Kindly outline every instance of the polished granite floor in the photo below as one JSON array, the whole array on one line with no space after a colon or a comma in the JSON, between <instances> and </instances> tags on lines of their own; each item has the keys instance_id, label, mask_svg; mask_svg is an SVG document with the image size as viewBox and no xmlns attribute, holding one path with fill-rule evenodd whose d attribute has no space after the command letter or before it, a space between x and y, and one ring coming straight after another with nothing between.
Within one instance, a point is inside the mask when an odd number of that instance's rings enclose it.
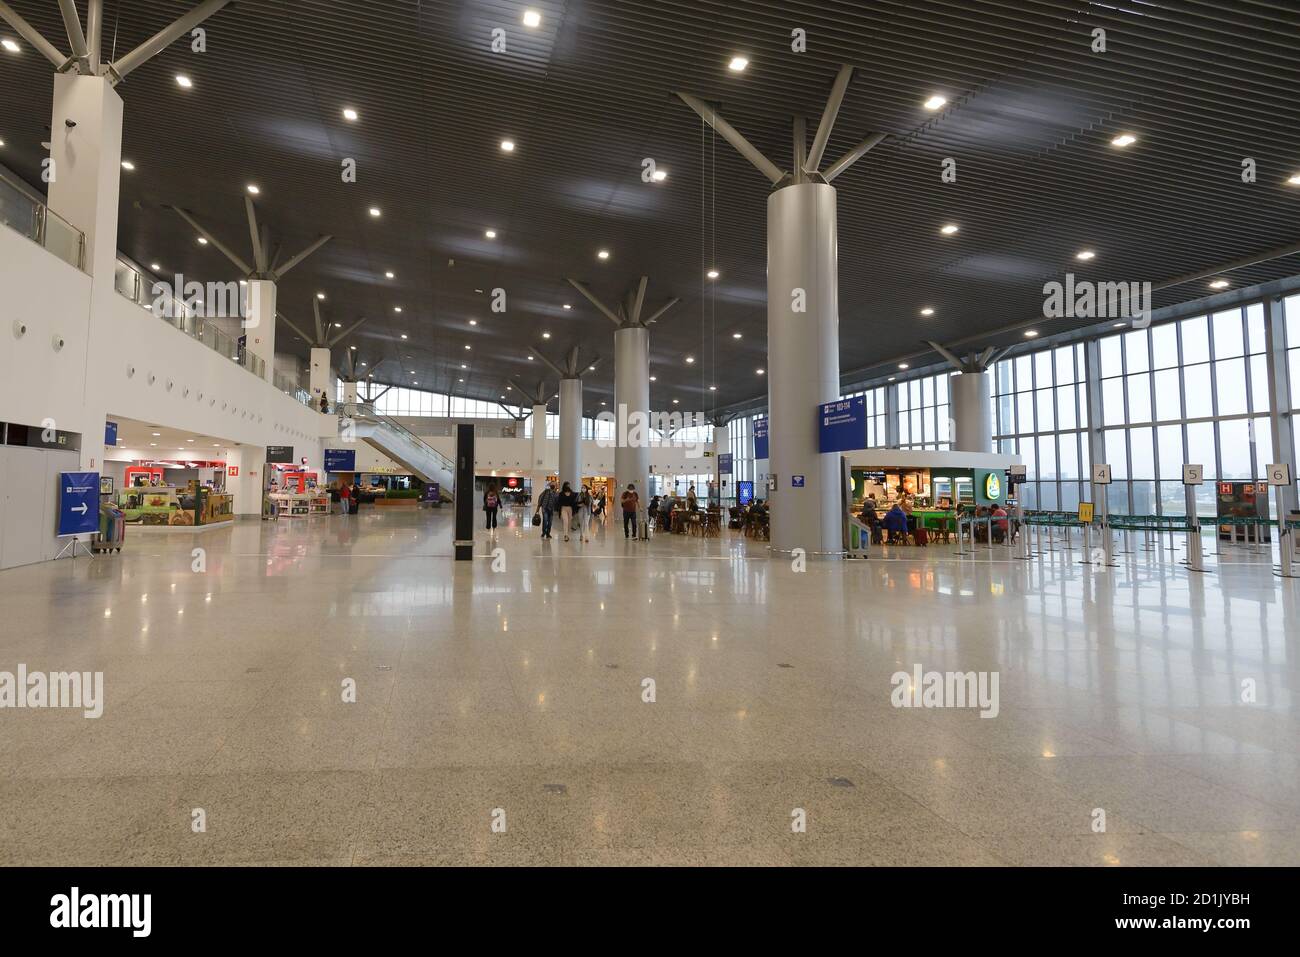
<instances>
[{"instance_id":1,"label":"polished granite floor","mask_svg":"<svg viewBox=\"0 0 1300 957\"><path fill-rule=\"evenodd\" d=\"M1163 864L1300 864L1300 711L1297 707L1300 581L1274 578L1265 552L1240 549L1210 562L1210 574L1190 574L1167 550L1117 555L1118 567L1098 571L1062 549L1019 562L1002 548L959 557L954 547L902 548L866 562L810 562L803 572L742 538L627 541L612 524L590 544L543 542L513 514L472 563L452 563L450 514L368 508L360 516L254 522L200 535L130 533L122 555L0 572L0 669L103 671L106 703L99 720L66 710L0 709L0 864ZM987 720L971 709L893 708L891 675L923 670L999 673L999 716ZM343 680L355 680L356 702L343 702ZM806 814L806 833L792 830L796 808ZM194 809L203 809L207 830L194 832Z\"/></svg>"}]
</instances>

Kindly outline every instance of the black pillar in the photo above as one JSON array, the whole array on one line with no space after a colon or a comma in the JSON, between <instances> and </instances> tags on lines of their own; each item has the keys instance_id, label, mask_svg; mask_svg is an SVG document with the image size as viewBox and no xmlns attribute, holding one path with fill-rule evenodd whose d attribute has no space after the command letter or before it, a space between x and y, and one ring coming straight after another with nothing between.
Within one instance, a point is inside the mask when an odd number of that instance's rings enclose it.
<instances>
[{"instance_id":1,"label":"black pillar","mask_svg":"<svg viewBox=\"0 0 1300 957\"><path fill-rule=\"evenodd\" d=\"M455 515L455 536L454 545L456 561L470 561L473 555L474 513L474 424L457 424L455 486L453 491Z\"/></svg>"}]
</instances>

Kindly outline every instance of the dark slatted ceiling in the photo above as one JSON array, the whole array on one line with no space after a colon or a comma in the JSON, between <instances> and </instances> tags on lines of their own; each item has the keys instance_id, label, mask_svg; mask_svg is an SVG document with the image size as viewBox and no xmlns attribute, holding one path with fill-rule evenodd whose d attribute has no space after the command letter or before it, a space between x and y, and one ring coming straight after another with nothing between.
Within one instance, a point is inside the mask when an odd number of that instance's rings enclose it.
<instances>
[{"instance_id":1,"label":"dark slatted ceiling","mask_svg":"<svg viewBox=\"0 0 1300 957\"><path fill-rule=\"evenodd\" d=\"M652 330L653 404L712 409L764 393L766 180L671 94L680 89L705 98L783 169L791 166L791 116L806 115L810 141L839 64L856 66L823 166L876 130L889 137L839 179L841 362L847 375L917 349L921 339L1019 342L1011 326L1041 313L1043 283L1071 271L1084 279L1158 282L1300 241L1300 189L1284 183L1300 170L1300 10L1283 2L1196 0L1108 5L1062 0L913 0L754 2L739 0L575 0L571 2L242 0L209 20L205 55L178 41L119 87L126 104L125 154L138 168L124 177L120 245L132 258L203 279L230 278L226 260L164 206L185 206L242 253L249 243L241 205L247 182L260 185L259 212L289 254L322 232L337 238L283 280L279 307L300 325L310 325L312 295L325 290L330 321L371 320L351 341L379 379L495 400L509 374L535 381L542 367L526 357L545 329L553 356L578 342L595 355L612 352L612 325L562 281L571 274L613 301L636 275L650 275L649 306L676 295L684 300ZM51 94L51 67L25 44L22 55L0 54L0 160L37 185ZM105 0L105 47L124 53L193 5L179 0ZM60 49L68 46L55 0L11 0ZM1241 268L1226 277L1237 287L1300 273L1300 255ZM1156 307L1203 297L1210 290L1203 280L1159 292ZM590 377L589 409L612 393L612 361ZM640 181L643 157L670 171L662 185ZM306 356L306 345L281 323L279 348ZM510 310L491 314L486 291L505 288ZM341 158L358 159L359 183L341 183ZM542 27L529 32L519 22L525 6L542 12ZM507 29L507 53L490 52L492 28ZM1257 160L1258 183L1241 182L1242 158ZM957 159L957 183L940 183L940 163ZM1090 52L1091 30L1107 30L1107 53ZM792 29L807 30L807 53L790 51ZM734 52L752 60L743 75L726 70ZM920 106L934 92L950 101L935 114ZM1140 139L1124 151L1109 142L1126 130ZM173 82L178 71L195 78L188 93ZM1083 247L1097 250L1092 264L1073 259ZM359 124L342 119L343 106L360 110ZM944 222L961 224L958 236L940 236ZM716 263L723 276L710 284L703 272ZM509 156L497 146L507 136L519 145ZM1044 336L1066 327L1042 322Z\"/></svg>"}]
</instances>

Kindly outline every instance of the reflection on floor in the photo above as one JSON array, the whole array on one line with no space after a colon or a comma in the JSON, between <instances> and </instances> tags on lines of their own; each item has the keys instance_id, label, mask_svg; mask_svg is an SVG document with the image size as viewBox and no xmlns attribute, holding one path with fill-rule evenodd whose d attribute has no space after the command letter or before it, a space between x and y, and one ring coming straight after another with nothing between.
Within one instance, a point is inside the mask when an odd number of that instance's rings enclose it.
<instances>
[{"instance_id":1,"label":"reflection on floor","mask_svg":"<svg viewBox=\"0 0 1300 957\"><path fill-rule=\"evenodd\" d=\"M0 573L0 671L103 671L106 701L102 718L56 709L0 709L0 864L223 863L999 864L1300 864L1300 721L1296 709L1300 582L1275 579L1264 553L1242 550L1204 575L1190 574L1164 551L1117 555L1118 567L1099 571L1060 551L1018 562L1003 548L960 559L952 546L901 549L868 562L791 564L740 538L627 541L612 523L589 544L546 542L514 512L473 563L452 563L450 513L368 509L358 516L248 524L200 537L134 538L121 556L41 565ZM998 672L998 717L983 719L976 708L892 707L893 674L923 672Z\"/></svg>"}]
</instances>

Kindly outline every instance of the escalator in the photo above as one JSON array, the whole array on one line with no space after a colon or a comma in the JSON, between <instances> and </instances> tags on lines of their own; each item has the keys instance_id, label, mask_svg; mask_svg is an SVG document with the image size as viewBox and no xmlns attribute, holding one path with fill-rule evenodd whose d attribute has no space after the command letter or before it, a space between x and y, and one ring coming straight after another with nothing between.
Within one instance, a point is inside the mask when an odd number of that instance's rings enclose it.
<instances>
[{"instance_id":1,"label":"escalator","mask_svg":"<svg viewBox=\"0 0 1300 957\"><path fill-rule=\"evenodd\" d=\"M454 488L454 463L448 458L394 419L376 412L370 404L340 404L340 439L348 442L350 429L352 439L366 442L425 482L438 484L446 497Z\"/></svg>"}]
</instances>

